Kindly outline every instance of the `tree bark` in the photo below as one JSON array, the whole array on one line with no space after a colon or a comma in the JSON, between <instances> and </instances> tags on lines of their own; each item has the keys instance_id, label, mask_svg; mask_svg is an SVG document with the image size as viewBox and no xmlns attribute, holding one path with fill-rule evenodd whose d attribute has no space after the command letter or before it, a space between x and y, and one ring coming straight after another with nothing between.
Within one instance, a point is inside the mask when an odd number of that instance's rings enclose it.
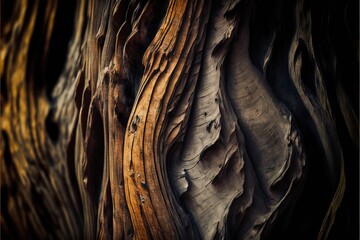
<instances>
[{"instance_id":1,"label":"tree bark","mask_svg":"<svg viewBox=\"0 0 360 240\"><path fill-rule=\"evenodd\" d=\"M359 239L359 126L358 122L359 108L358 1L296 0L287 1L239 0L210 1L200 0L139 1L131 0L26 1L1 1L1 237L13 239L114 239L338 239L344 236Z\"/></svg>"}]
</instances>

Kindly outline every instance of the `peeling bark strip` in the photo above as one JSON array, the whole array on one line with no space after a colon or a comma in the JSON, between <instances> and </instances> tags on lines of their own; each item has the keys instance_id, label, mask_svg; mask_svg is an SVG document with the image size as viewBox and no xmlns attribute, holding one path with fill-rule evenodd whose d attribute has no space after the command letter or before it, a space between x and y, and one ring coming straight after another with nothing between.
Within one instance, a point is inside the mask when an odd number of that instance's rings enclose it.
<instances>
[{"instance_id":1,"label":"peeling bark strip","mask_svg":"<svg viewBox=\"0 0 360 240\"><path fill-rule=\"evenodd\" d=\"M190 0L148 1L130 0L26 1L1 1L1 97L0 101L1 111L1 237L5 239L97 239L328 239L358 238L358 197L359 191L358 138L358 71L359 57L354 50L358 50L358 3L349 1L301 0L297 1L229 0L220 1Z\"/></svg>"}]
</instances>

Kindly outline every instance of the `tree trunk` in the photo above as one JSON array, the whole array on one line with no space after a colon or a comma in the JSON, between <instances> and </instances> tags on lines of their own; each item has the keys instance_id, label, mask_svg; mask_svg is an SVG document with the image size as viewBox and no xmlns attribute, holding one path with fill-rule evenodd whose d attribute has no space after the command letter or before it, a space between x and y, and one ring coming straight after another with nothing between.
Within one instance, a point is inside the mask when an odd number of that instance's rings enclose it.
<instances>
[{"instance_id":1,"label":"tree trunk","mask_svg":"<svg viewBox=\"0 0 360 240\"><path fill-rule=\"evenodd\" d=\"M1 1L1 237L12 239L117 239L320 239L359 238L359 162L358 117L359 111L358 1L294 0L287 1L239 0L210 1L172 0L168 2L131 0L26 1Z\"/></svg>"}]
</instances>

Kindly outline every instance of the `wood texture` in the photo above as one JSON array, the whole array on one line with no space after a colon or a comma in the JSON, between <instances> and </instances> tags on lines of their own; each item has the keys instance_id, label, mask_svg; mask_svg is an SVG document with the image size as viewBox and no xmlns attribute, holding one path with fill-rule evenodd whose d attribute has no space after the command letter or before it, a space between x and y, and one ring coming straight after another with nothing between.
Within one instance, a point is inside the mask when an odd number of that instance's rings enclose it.
<instances>
[{"instance_id":1,"label":"wood texture","mask_svg":"<svg viewBox=\"0 0 360 240\"><path fill-rule=\"evenodd\" d=\"M294 1L230 0L219 1L191 0L150 1L122 0L34 1L1 1L1 238L13 239L116 239L338 239L347 236L358 238L359 163L358 84L358 3L354 1L298 0Z\"/></svg>"}]
</instances>

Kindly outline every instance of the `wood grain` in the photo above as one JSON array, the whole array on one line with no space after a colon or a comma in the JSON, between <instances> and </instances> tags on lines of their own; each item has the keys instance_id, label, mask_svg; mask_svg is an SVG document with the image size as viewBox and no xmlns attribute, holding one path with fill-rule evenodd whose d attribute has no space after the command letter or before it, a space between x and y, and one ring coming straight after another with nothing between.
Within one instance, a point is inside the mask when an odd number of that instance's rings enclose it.
<instances>
[{"instance_id":1,"label":"wood grain","mask_svg":"<svg viewBox=\"0 0 360 240\"><path fill-rule=\"evenodd\" d=\"M1 44L0 49L1 105L1 237L8 239L35 238L40 239L338 239L347 236L358 238L358 139L358 43L359 37L357 27L358 5L350 1L282 1L226 0L222 1L186 0L152 1L126 0L30 1L1 1Z\"/></svg>"}]
</instances>

